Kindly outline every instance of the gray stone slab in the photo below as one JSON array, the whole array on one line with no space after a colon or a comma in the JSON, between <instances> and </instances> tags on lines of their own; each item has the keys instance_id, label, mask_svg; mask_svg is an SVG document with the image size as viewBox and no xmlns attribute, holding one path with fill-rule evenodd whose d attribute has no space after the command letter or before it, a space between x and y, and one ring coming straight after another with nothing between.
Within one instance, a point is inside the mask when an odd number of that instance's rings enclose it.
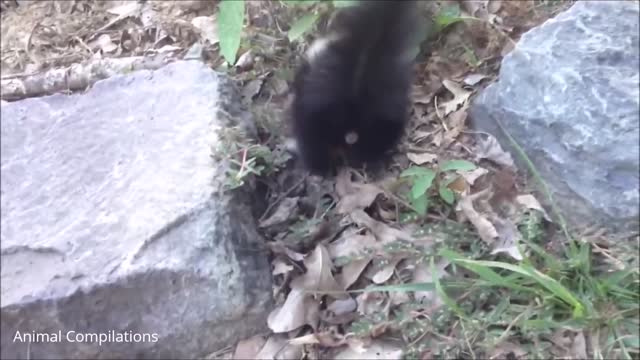
<instances>
[{"instance_id":1,"label":"gray stone slab","mask_svg":"<svg viewBox=\"0 0 640 360\"><path fill-rule=\"evenodd\" d=\"M524 34L514 50L503 59L499 81L485 89L471 107L471 120L475 127L495 134L505 147L511 148L509 142L496 125L497 119L523 148L547 182L564 214L575 225L600 223L614 229L637 229L639 212L640 135L639 30L639 2L613 1L580 1L563 13Z\"/></svg>"},{"instance_id":2,"label":"gray stone slab","mask_svg":"<svg viewBox=\"0 0 640 360\"><path fill-rule=\"evenodd\" d=\"M204 355L264 329L271 301L271 271L247 201L241 196L219 194L220 175L211 157L212 146L217 142L216 129L248 117L239 108L239 97L226 78L198 62L175 62L156 71L141 71L101 81L85 94L52 96L1 104L1 358L191 358ZM91 334L103 335L103 342L94 341ZM28 334L41 340L29 342Z\"/></svg>"}]
</instances>

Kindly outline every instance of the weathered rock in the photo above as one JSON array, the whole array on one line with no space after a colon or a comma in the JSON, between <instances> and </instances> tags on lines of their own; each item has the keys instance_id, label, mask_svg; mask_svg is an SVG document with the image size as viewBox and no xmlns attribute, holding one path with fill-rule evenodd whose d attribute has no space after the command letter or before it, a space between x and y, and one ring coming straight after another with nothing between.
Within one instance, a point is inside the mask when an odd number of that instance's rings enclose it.
<instances>
[{"instance_id":1,"label":"weathered rock","mask_svg":"<svg viewBox=\"0 0 640 360\"><path fill-rule=\"evenodd\" d=\"M569 221L578 226L584 222L604 224L618 230L638 227L640 154L639 116L639 4L635 2L597 1L577 2L572 8L523 35L515 49L503 59L498 83L490 85L476 100L471 109L472 123L479 129L493 133L506 148L513 149L495 121L498 120L526 152L552 190L556 201Z\"/></svg>"},{"instance_id":2,"label":"weathered rock","mask_svg":"<svg viewBox=\"0 0 640 360\"><path fill-rule=\"evenodd\" d=\"M272 303L270 269L248 205L240 197L218 194L219 175L211 157L211 147L217 140L215 128L241 117L237 94L224 78L197 62L178 62L156 71L142 71L101 81L85 94L68 96L58 95L3 104L1 108L1 281L1 358L190 358L202 356L266 328L266 316ZM80 338L103 335L102 343ZM45 340L44 334L60 334L62 338ZM43 341L27 343L27 333ZM117 336L128 337L118 342Z\"/></svg>"}]
</instances>

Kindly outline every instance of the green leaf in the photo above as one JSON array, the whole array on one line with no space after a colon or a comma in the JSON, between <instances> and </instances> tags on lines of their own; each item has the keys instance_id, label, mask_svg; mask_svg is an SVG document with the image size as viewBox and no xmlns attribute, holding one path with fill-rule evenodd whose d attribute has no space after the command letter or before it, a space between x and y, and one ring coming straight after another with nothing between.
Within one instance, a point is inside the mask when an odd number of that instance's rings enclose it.
<instances>
[{"instance_id":1,"label":"green leaf","mask_svg":"<svg viewBox=\"0 0 640 360\"><path fill-rule=\"evenodd\" d=\"M455 197L453 191L449 189L446 185L443 185L439 187L439 194L442 200L444 200L447 204L451 205L455 202Z\"/></svg>"},{"instance_id":2,"label":"green leaf","mask_svg":"<svg viewBox=\"0 0 640 360\"><path fill-rule=\"evenodd\" d=\"M430 174L426 174L415 178L413 184L411 191L411 198L416 199L421 196L424 195L431 186L435 177L435 172L431 172Z\"/></svg>"},{"instance_id":3,"label":"green leaf","mask_svg":"<svg viewBox=\"0 0 640 360\"><path fill-rule=\"evenodd\" d=\"M310 30L318 19L318 14L307 14L299 19L293 24L288 32L288 37L291 42L297 39L301 36L306 32Z\"/></svg>"},{"instance_id":4,"label":"green leaf","mask_svg":"<svg viewBox=\"0 0 640 360\"><path fill-rule=\"evenodd\" d=\"M403 171L400 175L400 177L423 176L428 175L434 173L434 171L430 169L422 167L417 166L413 166Z\"/></svg>"},{"instance_id":5,"label":"green leaf","mask_svg":"<svg viewBox=\"0 0 640 360\"><path fill-rule=\"evenodd\" d=\"M421 216L425 216L428 208L428 199L425 193L423 195L411 200L411 204L416 212Z\"/></svg>"},{"instance_id":6,"label":"green leaf","mask_svg":"<svg viewBox=\"0 0 640 360\"><path fill-rule=\"evenodd\" d=\"M357 0L333 0L333 3L334 7L339 8L354 6L356 6L357 5L359 1Z\"/></svg>"},{"instance_id":7,"label":"green leaf","mask_svg":"<svg viewBox=\"0 0 640 360\"><path fill-rule=\"evenodd\" d=\"M440 31L446 27L450 25L463 20L460 16L461 12L459 7L457 4L451 6L443 7L439 13L435 17L435 22L436 28Z\"/></svg>"},{"instance_id":8,"label":"green leaf","mask_svg":"<svg viewBox=\"0 0 640 360\"><path fill-rule=\"evenodd\" d=\"M451 160L443 163L440 167L440 171L444 172L445 171L455 170L464 171L468 171L476 169L476 165L468 161L464 160Z\"/></svg>"},{"instance_id":9,"label":"green leaf","mask_svg":"<svg viewBox=\"0 0 640 360\"><path fill-rule=\"evenodd\" d=\"M244 1L222 0L219 5L218 26L220 50L226 61L231 64L235 64L237 52L240 46L241 37L244 18L245 5Z\"/></svg>"}]
</instances>

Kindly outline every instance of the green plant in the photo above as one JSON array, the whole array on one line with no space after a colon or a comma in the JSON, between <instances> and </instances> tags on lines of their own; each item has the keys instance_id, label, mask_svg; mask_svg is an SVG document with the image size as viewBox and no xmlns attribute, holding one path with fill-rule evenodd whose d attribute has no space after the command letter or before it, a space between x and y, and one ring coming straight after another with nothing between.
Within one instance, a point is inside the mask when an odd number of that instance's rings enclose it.
<instances>
[{"instance_id":1,"label":"green plant","mask_svg":"<svg viewBox=\"0 0 640 360\"><path fill-rule=\"evenodd\" d=\"M244 0L221 0L219 4L219 11L217 20L219 36L220 51L227 63L232 64L236 62L237 53L240 47L242 36L242 32L245 14L245 5ZM284 5L303 6L313 12L304 15L291 25L288 35L290 41L294 41L313 28L320 17L324 14L331 11L336 8L351 6L357 3L357 0L334 0L330 1L310 0L306 1L300 0L289 0L285 1L281 1Z\"/></svg>"},{"instance_id":2,"label":"green plant","mask_svg":"<svg viewBox=\"0 0 640 360\"><path fill-rule=\"evenodd\" d=\"M400 178L407 178L412 185L408 194L408 198L414 210L422 216L426 215L429 204L429 192L432 188L435 180L437 183L438 195L447 204L452 205L455 201L455 194L448 186L459 178L451 173L455 171L466 171L475 169L475 165L465 160L451 160L443 163L435 170L417 166L410 167L401 173Z\"/></svg>"}]
</instances>

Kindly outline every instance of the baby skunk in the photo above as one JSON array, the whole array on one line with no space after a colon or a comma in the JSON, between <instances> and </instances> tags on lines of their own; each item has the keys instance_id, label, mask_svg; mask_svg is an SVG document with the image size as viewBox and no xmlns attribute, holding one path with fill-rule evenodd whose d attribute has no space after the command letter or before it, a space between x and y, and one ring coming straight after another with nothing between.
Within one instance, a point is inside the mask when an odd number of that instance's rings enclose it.
<instances>
[{"instance_id":1,"label":"baby skunk","mask_svg":"<svg viewBox=\"0 0 640 360\"><path fill-rule=\"evenodd\" d=\"M292 87L293 97L291 108L292 131L298 153L303 163L313 174L325 175L336 167L339 158L358 164L382 160L386 152L396 144L403 134L408 118L409 95L412 81L413 49L417 44L419 17L416 1L391 1L361 0L359 5L343 8L338 12L330 27L329 35L314 42L307 51L305 60L296 73Z\"/></svg>"}]
</instances>

